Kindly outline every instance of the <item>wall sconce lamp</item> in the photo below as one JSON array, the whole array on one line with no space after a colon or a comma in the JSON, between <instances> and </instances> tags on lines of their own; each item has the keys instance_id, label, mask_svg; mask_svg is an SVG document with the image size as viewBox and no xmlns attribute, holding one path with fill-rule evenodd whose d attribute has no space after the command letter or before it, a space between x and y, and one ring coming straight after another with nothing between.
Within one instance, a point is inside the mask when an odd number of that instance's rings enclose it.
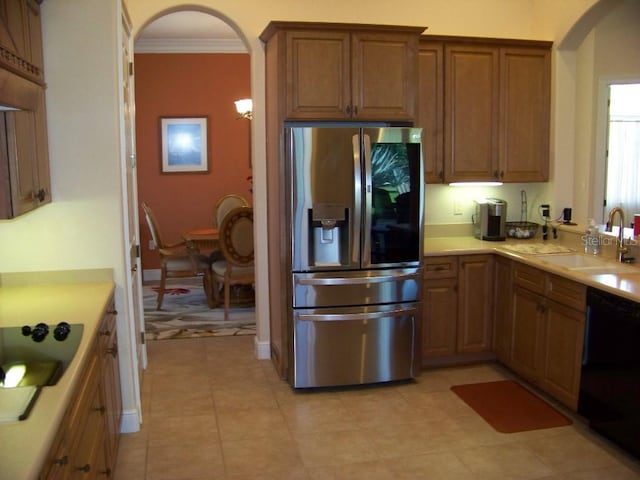
<instances>
[{"instance_id":1,"label":"wall sconce lamp","mask_svg":"<svg viewBox=\"0 0 640 480\"><path fill-rule=\"evenodd\" d=\"M247 119L252 120L253 115L252 112L252 99L248 98L249 99L241 99L234 102L237 111L240 116Z\"/></svg>"}]
</instances>

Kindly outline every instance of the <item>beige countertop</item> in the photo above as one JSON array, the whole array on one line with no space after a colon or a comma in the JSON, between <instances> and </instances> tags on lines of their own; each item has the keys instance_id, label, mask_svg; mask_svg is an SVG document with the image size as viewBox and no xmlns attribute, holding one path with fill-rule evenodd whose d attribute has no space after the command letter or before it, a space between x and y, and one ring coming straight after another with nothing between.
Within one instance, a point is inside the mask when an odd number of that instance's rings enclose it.
<instances>
[{"instance_id":1,"label":"beige countertop","mask_svg":"<svg viewBox=\"0 0 640 480\"><path fill-rule=\"evenodd\" d=\"M426 238L424 244L424 256L458 255L490 253L501 255L536 267L564 277L620 296L640 303L640 263L625 265L618 263L611 257L601 257L619 268L620 272L602 274L594 274L584 271L568 269L542 261L539 255L533 254L521 253L508 248L513 246L540 245L564 247L564 245L556 242L542 242L538 240L507 240L503 242L489 241L484 241L471 237L462 236L458 237L442 237ZM580 253L579 249L569 246L575 253Z\"/></svg>"},{"instance_id":2,"label":"beige countertop","mask_svg":"<svg viewBox=\"0 0 640 480\"><path fill-rule=\"evenodd\" d=\"M35 274L4 274L0 276L0 327L34 325L40 321L50 325L65 321L71 324L84 324L83 336L73 360L56 385L43 388L28 418L23 421L0 424L0 479L28 480L37 478L72 395L75 386L81 374L87 355L94 343L98 326L107 308L114 291L112 271L105 270Z\"/></svg>"}]
</instances>

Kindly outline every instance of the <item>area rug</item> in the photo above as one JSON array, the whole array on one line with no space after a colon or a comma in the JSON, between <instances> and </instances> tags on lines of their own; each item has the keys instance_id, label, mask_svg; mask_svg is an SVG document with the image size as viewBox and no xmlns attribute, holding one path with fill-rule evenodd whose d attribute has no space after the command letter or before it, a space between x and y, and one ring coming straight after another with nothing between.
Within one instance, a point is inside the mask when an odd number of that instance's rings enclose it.
<instances>
[{"instance_id":1,"label":"area rug","mask_svg":"<svg viewBox=\"0 0 640 480\"><path fill-rule=\"evenodd\" d=\"M209 309L201 281L190 282L186 280L179 283L172 283L167 285L163 301L162 310L156 310L157 291L158 285L143 285L143 299L145 322L145 339L150 340L207 337L211 336L254 335L256 331L254 307L234 307L230 309L229 320L224 321L224 308Z\"/></svg>"},{"instance_id":2,"label":"area rug","mask_svg":"<svg viewBox=\"0 0 640 480\"><path fill-rule=\"evenodd\" d=\"M570 425L572 421L539 397L514 380L499 381L452 386L451 390L455 393L496 430L502 433L512 433Z\"/></svg>"}]
</instances>

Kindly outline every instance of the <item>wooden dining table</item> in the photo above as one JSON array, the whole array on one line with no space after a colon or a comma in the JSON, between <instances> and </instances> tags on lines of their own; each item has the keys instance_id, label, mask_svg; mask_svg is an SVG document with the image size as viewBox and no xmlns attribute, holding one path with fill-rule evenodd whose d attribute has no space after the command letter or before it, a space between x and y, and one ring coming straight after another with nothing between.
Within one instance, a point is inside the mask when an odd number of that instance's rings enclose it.
<instances>
[{"instance_id":1,"label":"wooden dining table","mask_svg":"<svg viewBox=\"0 0 640 480\"><path fill-rule=\"evenodd\" d=\"M207 255L218 249L218 228L207 227L205 228L200 228L192 229L182 233L182 237L187 243L191 243L195 249L197 249L200 254Z\"/></svg>"}]
</instances>

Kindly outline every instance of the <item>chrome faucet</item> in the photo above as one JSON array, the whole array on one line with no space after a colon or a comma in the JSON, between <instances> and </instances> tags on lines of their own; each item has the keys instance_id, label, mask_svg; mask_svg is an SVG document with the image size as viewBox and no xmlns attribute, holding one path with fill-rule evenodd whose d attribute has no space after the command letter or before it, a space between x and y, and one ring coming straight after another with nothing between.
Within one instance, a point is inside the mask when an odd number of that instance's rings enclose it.
<instances>
[{"instance_id":1,"label":"chrome faucet","mask_svg":"<svg viewBox=\"0 0 640 480\"><path fill-rule=\"evenodd\" d=\"M622 209L618 207L614 207L609 213L608 220L606 224L606 231L611 233L613 225L613 221L616 213L618 213L620 219L618 236L616 253L617 261L621 262L625 262L625 256L628 252L628 248L625 244L623 232L624 232L625 221L624 220L624 213Z\"/></svg>"}]
</instances>

